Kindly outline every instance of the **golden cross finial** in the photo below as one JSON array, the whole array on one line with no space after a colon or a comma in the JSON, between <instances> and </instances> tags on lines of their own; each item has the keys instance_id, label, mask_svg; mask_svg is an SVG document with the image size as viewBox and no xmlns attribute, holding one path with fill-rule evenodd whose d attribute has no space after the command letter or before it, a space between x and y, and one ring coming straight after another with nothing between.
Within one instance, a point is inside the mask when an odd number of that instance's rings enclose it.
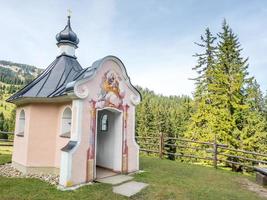
<instances>
[{"instance_id":1,"label":"golden cross finial","mask_svg":"<svg viewBox=\"0 0 267 200\"><path fill-rule=\"evenodd\" d=\"M72 12L69 8L68 11L67 9L68 17L71 17Z\"/></svg>"}]
</instances>

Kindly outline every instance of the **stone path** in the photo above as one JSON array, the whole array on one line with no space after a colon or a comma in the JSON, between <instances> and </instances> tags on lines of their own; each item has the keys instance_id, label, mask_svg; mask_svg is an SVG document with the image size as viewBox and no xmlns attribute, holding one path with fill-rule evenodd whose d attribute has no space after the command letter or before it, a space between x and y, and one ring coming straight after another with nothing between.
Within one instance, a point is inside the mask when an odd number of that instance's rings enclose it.
<instances>
[{"instance_id":1,"label":"stone path","mask_svg":"<svg viewBox=\"0 0 267 200\"><path fill-rule=\"evenodd\" d=\"M140 182L133 181L129 181L131 182L128 182L118 186L114 186L113 188L113 192L124 196L130 197L136 194L148 186L148 184Z\"/></svg>"},{"instance_id":2,"label":"stone path","mask_svg":"<svg viewBox=\"0 0 267 200\"><path fill-rule=\"evenodd\" d=\"M248 180L249 179L244 178L240 178L239 180L238 178L238 181L242 186L251 191L256 193L260 196L266 198L267 198L267 189L264 187Z\"/></svg>"},{"instance_id":3,"label":"stone path","mask_svg":"<svg viewBox=\"0 0 267 200\"><path fill-rule=\"evenodd\" d=\"M117 175L113 176L99 179L98 178L97 182L110 184L113 185L113 192L124 196L130 197L136 194L148 186L148 184L140 182L132 181L133 177L128 175Z\"/></svg>"}]
</instances>

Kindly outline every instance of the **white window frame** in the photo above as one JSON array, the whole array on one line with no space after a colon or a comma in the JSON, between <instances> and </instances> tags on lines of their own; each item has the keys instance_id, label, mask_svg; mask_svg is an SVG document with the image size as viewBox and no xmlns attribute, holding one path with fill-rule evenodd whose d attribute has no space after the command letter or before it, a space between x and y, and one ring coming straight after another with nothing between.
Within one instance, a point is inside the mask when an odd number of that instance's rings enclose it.
<instances>
[{"instance_id":1,"label":"white window frame","mask_svg":"<svg viewBox=\"0 0 267 200\"><path fill-rule=\"evenodd\" d=\"M69 138L70 138L71 134L71 130L72 116L72 109L70 107L66 107L62 113L61 120L61 128L60 137Z\"/></svg>"},{"instance_id":2,"label":"white window frame","mask_svg":"<svg viewBox=\"0 0 267 200\"><path fill-rule=\"evenodd\" d=\"M19 117L18 122L19 120L18 129L18 133L15 135L22 137L24 136L25 128L25 120L26 116L25 111L26 110L22 109L19 114Z\"/></svg>"}]
</instances>

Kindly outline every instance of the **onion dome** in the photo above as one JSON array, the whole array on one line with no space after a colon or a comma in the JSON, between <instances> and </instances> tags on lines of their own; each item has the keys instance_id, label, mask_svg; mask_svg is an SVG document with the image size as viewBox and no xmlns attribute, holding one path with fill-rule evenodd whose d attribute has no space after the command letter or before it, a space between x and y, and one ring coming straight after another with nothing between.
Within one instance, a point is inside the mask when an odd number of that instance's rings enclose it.
<instances>
[{"instance_id":1,"label":"onion dome","mask_svg":"<svg viewBox=\"0 0 267 200\"><path fill-rule=\"evenodd\" d=\"M56 40L58 41L57 45L62 44L66 44L66 43L74 45L76 48L79 42L79 40L76 34L77 33L74 33L71 27L70 20L70 16L68 16L68 22L64 29L59 33L56 36Z\"/></svg>"}]
</instances>

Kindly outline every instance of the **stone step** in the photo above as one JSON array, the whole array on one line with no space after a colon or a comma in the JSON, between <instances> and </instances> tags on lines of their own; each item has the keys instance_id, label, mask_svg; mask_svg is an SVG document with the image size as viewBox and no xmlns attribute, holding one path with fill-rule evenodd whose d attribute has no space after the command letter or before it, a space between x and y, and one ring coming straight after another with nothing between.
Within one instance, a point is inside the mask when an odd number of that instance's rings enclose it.
<instances>
[{"instance_id":1,"label":"stone step","mask_svg":"<svg viewBox=\"0 0 267 200\"><path fill-rule=\"evenodd\" d=\"M130 197L136 194L148 186L148 184L140 182L133 181L129 181L131 182L124 183L118 186L113 186L113 191L114 193L129 197Z\"/></svg>"},{"instance_id":2,"label":"stone step","mask_svg":"<svg viewBox=\"0 0 267 200\"><path fill-rule=\"evenodd\" d=\"M124 175L119 174L121 175L116 175L104 178L97 179L96 182L104 183L113 185L117 185L131 180L134 178L132 176Z\"/></svg>"}]
</instances>

